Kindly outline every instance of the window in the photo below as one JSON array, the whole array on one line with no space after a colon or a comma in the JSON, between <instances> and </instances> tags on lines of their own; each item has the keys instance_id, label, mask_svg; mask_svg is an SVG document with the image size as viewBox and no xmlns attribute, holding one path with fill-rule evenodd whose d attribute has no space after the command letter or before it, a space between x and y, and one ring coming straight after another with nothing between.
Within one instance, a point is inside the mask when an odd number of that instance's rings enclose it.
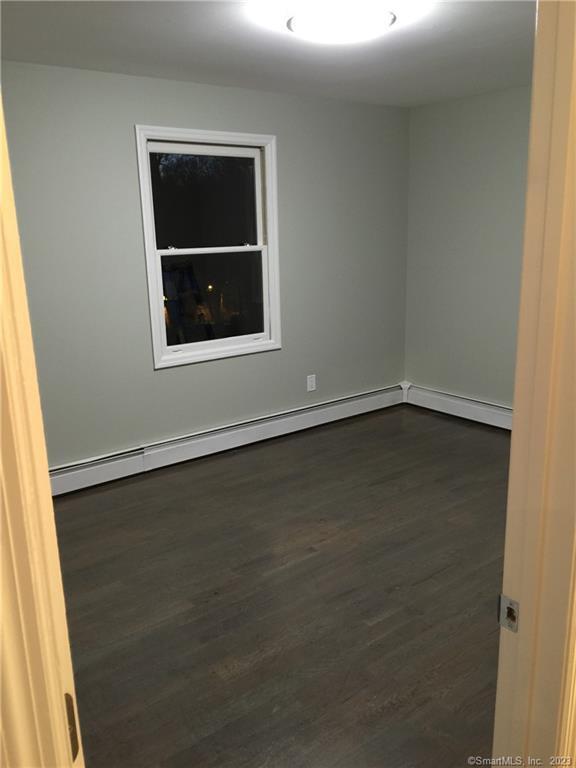
<instances>
[{"instance_id":1,"label":"window","mask_svg":"<svg viewBox=\"0 0 576 768\"><path fill-rule=\"evenodd\" d=\"M155 368L159 368L265 351L280 348L276 196L275 137L136 126Z\"/></svg>"}]
</instances>

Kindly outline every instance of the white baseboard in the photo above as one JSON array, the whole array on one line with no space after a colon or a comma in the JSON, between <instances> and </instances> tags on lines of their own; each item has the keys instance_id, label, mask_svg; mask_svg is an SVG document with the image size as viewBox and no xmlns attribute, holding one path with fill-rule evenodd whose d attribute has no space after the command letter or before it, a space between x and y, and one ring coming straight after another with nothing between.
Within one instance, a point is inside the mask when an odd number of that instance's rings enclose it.
<instances>
[{"instance_id":1,"label":"white baseboard","mask_svg":"<svg viewBox=\"0 0 576 768\"><path fill-rule=\"evenodd\" d=\"M119 479L144 472L144 449L138 449L125 454L121 453L102 458L89 460L71 465L51 469L50 474L52 493L55 496L88 487Z\"/></svg>"},{"instance_id":2,"label":"white baseboard","mask_svg":"<svg viewBox=\"0 0 576 768\"><path fill-rule=\"evenodd\" d=\"M512 426L512 408L441 392L431 389L422 387L406 382L402 382L402 387L405 394L405 402L417 406L459 417L510 430Z\"/></svg>"},{"instance_id":3,"label":"white baseboard","mask_svg":"<svg viewBox=\"0 0 576 768\"><path fill-rule=\"evenodd\" d=\"M402 402L506 429L512 429L512 409L506 407L449 394L422 387L403 380L399 385L272 415L137 448L130 451L92 459L71 465L58 467L51 470L52 491L55 496L132 475L298 431L395 405Z\"/></svg>"},{"instance_id":4,"label":"white baseboard","mask_svg":"<svg viewBox=\"0 0 576 768\"><path fill-rule=\"evenodd\" d=\"M146 471L219 452L346 418L403 403L402 389L398 386L385 388L285 412L138 448L127 452L93 459L71 465L54 468L51 472L52 491L55 496Z\"/></svg>"}]
</instances>

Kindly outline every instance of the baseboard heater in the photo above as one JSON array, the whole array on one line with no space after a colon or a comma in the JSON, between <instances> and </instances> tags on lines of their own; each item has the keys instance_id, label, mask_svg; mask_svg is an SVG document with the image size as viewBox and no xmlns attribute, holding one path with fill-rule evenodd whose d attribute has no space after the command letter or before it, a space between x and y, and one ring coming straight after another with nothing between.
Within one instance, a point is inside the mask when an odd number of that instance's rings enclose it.
<instances>
[{"instance_id":1,"label":"baseboard heater","mask_svg":"<svg viewBox=\"0 0 576 768\"><path fill-rule=\"evenodd\" d=\"M53 496L63 494L181 462L224 451L335 421L404 403L430 409L506 429L511 429L512 409L497 404L487 403L418 386L405 381L397 385L340 398L167 440L125 451L53 468L50 472Z\"/></svg>"},{"instance_id":2,"label":"baseboard heater","mask_svg":"<svg viewBox=\"0 0 576 768\"><path fill-rule=\"evenodd\" d=\"M121 453L90 459L86 461L52 469L50 474L53 494L57 495L173 464L317 426L402 403L402 389L397 385L279 413L152 444Z\"/></svg>"}]
</instances>

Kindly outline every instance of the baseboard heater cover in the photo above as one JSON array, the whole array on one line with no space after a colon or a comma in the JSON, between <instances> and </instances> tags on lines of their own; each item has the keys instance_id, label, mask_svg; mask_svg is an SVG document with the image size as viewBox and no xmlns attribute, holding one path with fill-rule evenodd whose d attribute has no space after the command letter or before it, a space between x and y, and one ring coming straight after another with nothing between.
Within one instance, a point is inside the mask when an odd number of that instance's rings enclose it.
<instances>
[{"instance_id":1,"label":"baseboard heater cover","mask_svg":"<svg viewBox=\"0 0 576 768\"><path fill-rule=\"evenodd\" d=\"M53 468L50 472L53 496L55 496L177 463L238 447L399 404L403 400L401 387L396 385L385 388L317 404L161 442L120 453Z\"/></svg>"},{"instance_id":2,"label":"baseboard heater cover","mask_svg":"<svg viewBox=\"0 0 576 768\"><path fill-rule=\"evenodd\" d=\"M51 474L52 491L55 496L177 463L235 448L335 421L404 403L506 429L512 428L512 409L505 406L480 401L419 386L404 380L398 385L317 404L161 442L124 452L52 469Z\"/></svg>"},{"instance_id":3,"label":"baseboard heater cover","mask_svg":"<svg viewBox=\"0 0 576 768\"><path fill-rule=\"evenodd\" d=\"M418 386L409 382L402 382L404 393L404 402L421 407L508 430L512 429L512 408L493 403L481 401L428 388Z\"/></svg>"}]
</instances>

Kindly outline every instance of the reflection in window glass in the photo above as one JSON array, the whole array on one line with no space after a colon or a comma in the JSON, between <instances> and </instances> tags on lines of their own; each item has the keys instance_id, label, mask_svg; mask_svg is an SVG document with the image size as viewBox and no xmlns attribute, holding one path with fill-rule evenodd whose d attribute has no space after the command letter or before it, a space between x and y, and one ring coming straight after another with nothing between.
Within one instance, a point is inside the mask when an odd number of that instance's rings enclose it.
<instances>
[{"instance_id":1,"label":"reflection in window glass","mask_svg":"<svg viewBox=\"0 0 576 768\"><path fill-rule=\"evenodd\" d=\"M217 156L150 152L150 164L157 249L253 245L257 243L255 184L255 160L251 157Z\"/></svg>"},{"instance_id":2,"label":"reflection in window glass","mask_svg":"<svg viewBox=\"0 0 576 768\"><path fill-rule=\"evenodd\" d=\"M179 255L162 256L162 273L164 300L164 313L167 345L171 346L228 337L262 333L264 329L261 251L235 253Z\"/></svg>"}]
</instances>

